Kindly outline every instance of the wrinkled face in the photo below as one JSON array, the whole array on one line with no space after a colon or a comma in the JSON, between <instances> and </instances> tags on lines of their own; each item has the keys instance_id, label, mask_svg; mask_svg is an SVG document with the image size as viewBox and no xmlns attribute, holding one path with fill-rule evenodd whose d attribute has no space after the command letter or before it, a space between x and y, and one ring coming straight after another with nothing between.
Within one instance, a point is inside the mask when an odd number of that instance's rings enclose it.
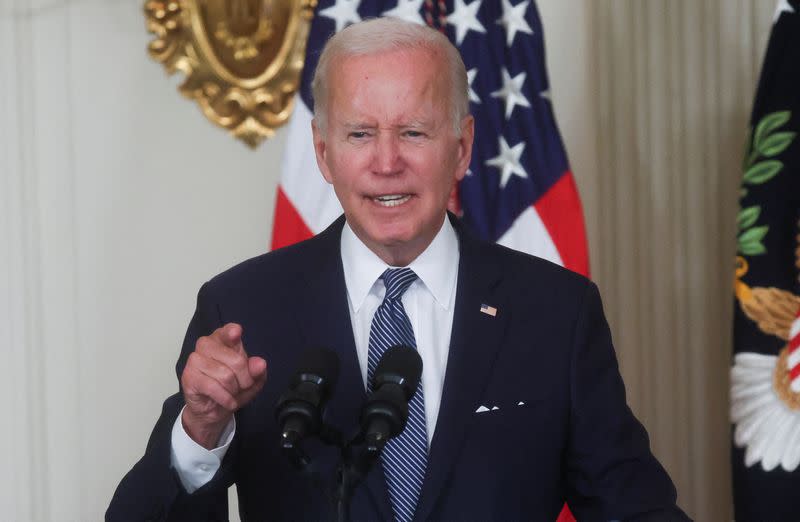
<instances>
[{"instance_id":1,"label":"wrinkled face","mask_svg":"<svg viewBox=\"0 0 800 522\"><path fill-rule=\"evenodd\" d=\"M442 57L429 50L413 49L339 59L331 63L327 105L327 124L324 132L313 125L314 143L318 164L326 180L332 184L344 210L348 224L365 245L390 265L403 266L414 260L431 242L445 219L448 198L455 183L463 177L469 165L474 131L472 116L463 119L461 137L454 132L450 110L450 87Z\"/></svg>"}]
</instances>

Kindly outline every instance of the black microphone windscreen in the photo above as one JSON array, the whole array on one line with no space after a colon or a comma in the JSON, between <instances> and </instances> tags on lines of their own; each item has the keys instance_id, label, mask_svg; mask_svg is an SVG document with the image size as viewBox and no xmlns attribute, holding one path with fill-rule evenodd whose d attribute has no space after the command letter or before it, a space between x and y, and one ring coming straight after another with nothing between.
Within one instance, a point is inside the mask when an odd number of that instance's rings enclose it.
<instances>
[{"instance_id":1,"label":"black microphone windscreen","mask_svg":"<svg viewBox=\"0 0 800 522\"><path fill-rule=\"evenodd\" d=\"M395 382L402 385L406 392L409 398L414 394L418 385L422 371L422 361L418 351L407 346L398 345L390 348L384 353L375 370L374 374L375 378L374 389L377 389L383 382L390 381Z\"/></svg>"}]
</instances>

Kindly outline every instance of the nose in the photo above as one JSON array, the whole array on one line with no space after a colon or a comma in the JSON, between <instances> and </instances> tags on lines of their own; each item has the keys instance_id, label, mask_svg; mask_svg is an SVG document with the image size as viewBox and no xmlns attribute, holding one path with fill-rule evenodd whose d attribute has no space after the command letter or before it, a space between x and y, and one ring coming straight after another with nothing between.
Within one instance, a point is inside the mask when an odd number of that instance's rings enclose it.
<instances>
[{"instance_id":1,"label":"nose","mask_svg":"<svg viewBox=\"0 0 800 522\"><path fill-rule=\"evenodd\" d=\"M393 175L399 173L402 168L402 160L399 139L394 133L388 132L381 132L376 141L373 162L373 169L376 174L389 175Z\"/></svg>"}]
</instances>

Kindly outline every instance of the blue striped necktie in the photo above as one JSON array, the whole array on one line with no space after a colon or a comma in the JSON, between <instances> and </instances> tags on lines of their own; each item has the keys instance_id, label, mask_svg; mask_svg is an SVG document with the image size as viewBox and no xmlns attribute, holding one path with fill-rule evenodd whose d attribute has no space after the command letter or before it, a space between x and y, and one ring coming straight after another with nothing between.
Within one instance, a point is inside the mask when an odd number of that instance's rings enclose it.
<instances>
[{"instance_id":1,"label":"blue striped necktie","mask_svg":"<svg viewBox=\"0 0 800 522\"><path fill-rule=\"evenodd\" d=\"M405 429L396 437L388 442L382 453L385 476L395 520L399 522L411 521L419 498L427 464L427 439L423 390L421 381L418 388L409 405L409 415ZM386 269L381 277L384 281L386 288L384 299L373 316L369 338L368 377L370 389L376 366L387 349L397 345L405 345L417 349L413 330L401 300L402 295L418 276L408 268Z\"/></svg>"}]
</instances>

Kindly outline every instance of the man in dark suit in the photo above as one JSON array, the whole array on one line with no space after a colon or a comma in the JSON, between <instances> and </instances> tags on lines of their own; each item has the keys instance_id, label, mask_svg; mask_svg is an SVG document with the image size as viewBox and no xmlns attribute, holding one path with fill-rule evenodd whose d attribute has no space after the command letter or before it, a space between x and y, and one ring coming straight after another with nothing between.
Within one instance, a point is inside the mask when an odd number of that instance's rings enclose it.
<instances>
[{"instance_id":1,"label":"man in dark suit","mask_svg":"<svg viewBox=\"0 0 800 522\"><path fill-rule=\"evenodd\" d=\"M312 240L246 261L203 285L177 367L182 390L167 400L143 457L120 483L107 513L108 520L227 520L226 488L236 483L243 520L321 520L334 518L330 503L311 480L295 472L280 452L274 406L296 368L298 355L311 347L330 347L341 361L339 385L327 408L326 421L344 432L354 431L384 335L416 347L424 362L421 386L411 403L409 424L354 494L351 513L353 520L554 520L566 499L578 520L685 520L669 477L650 452L646 432L630 412L596 287L588 280L548 262L474 239L446 209L450 192L469 167L474 130L468 110L466 72L456 49L439 32L404 22L380 19L354 25L333 36L322 54L314 80L315 116L313 129L318 165L344 207L344 216ZM311 440L306 449L323 477L333 472L338 453Z\"/></svg>"}]
</instances>

